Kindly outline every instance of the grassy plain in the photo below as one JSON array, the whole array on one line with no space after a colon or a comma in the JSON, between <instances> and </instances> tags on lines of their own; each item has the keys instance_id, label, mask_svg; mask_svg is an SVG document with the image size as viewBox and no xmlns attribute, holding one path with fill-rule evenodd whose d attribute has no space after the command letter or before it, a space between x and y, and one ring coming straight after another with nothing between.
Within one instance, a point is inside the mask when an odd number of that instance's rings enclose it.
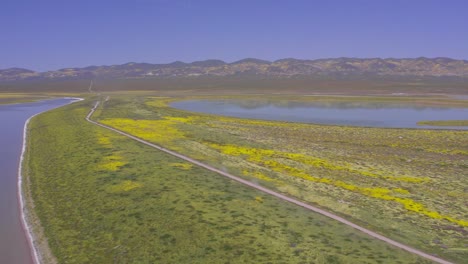
<instances>
[{"instance_id":1,"label":"grassy plain","mask_svg":"<svg viewBox=\"0 0 468 264\"><path fill-rule=\"evenodd\" d=\"M468 131L447 131L345 127L240 119L180 111L166 105L175 98L164 97L156 98L112 96L96 114L96 119L103 123L177 151L260 184L338 213L362 225L405 243L460 263L468 259L467 242L468 215L466 195L468 159Z\"/></svg>"},{"instance_id":2,"label":"grassy plain","mask_svg":"<svg viewBox=\"0 0 468 264\"><path fill-rule=\"evenodd\" d=\"M369 238L352 229L323 217L256 191L107 130L86 122L84 118L94 102L86 100L41 114L32 120L29 128L26 185L34 201L34 211L41 223L44 235L47 239L50 248L58 263L429 263L410 254ZM128 117L132 120L143 117L161 119L157 101L135 98L109 101L105 108L97 112L101 117L115 115ZM170 138L176 136L165 130L157 134Z\"/></svg>"},{"instance_id":3,"label":"grassy plain","mask_svg":"<svg viewBox=\"0 0 468 264\"><path fill-rule=\"evenodd\" d=\"M221 76L214 76L159 78L129 79L114 79L110 80L94 79L93 90L97 92L110 92L115 91L119 92L136 91L156 92L160 94L171 95L190 94L195 95L232 94L281 94L285 95L292 94L302 95L307 94L342 94L355 95L362 94L371 95L394 94L409 95L422 94L426 95L441 94L448 94L457 95L466 94L468 90L468 83L465 79L453 78L434 78L412 77L406 78L401 76L385 78L373 78L366 76L345 78L300 76L289 78L277 78L264 76L240 75L231 77ZM41 92L56 93L68 92L73 93L87 93L91 80L84 80L26 81L10 83L0 83L0 92L19 93L37 93Z\"/></svg>"}]
</instances>

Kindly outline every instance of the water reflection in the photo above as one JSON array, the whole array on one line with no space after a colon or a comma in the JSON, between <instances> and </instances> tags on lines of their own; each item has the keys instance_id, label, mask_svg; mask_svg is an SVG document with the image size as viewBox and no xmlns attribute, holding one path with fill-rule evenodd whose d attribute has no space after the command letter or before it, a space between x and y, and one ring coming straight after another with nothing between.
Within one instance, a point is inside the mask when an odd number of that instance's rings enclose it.
<instances>
[{"instance_id":1,"label":"water reflection","mask_svg":"<svg viewBox=\"0 0 468 264\"><path fill-rule=\"evenodd\" d=\"M14 264L18 263L25 264L32 263L29 246L21 224L18 196L17 198L17 176L22 146L23 129L26 120L33 115L75 101L72 99L62 98L29 103L5 105L0 105L0 208L0 263L9 263Z\"/></svg>"},{"instance_id":2,"label":"water reflection","mask_svg":"<svg viewBox=\"0 0 468 264\"><path fill-rule=\"evenodd\" d=\"M372 101L368 102L356 101L328 101L306 102L302 101L280 100L219 100L221 101L216 101L218 105L234 104L242 108L249 109L256 109L270 106L293 109L294 108L307 108L311 107L341 109L353 109L357 108L372 109L407 108L416 109L450 109L455 107L439 106L429 106L416 102L390 102Z\"/></svg>"},{"instance_id":3,"label":"water reflection","mask_svg":"<svg viewBox=\"0 0 468 264\"><path fill-rule=\"evenodd\" d=\"M456 129L468 129L467 127L444 127L418 126L417 122L425 120L462 120L468 118L468 109L443 106L428 106L414 102L350 101L321 101L311 102L284 100L265 100L194 100L174 102L171 106L184 110L237 117L272 120L312 123L327 124L361 126L401 128L423 128Z\"/></svg>"}]
</instances>

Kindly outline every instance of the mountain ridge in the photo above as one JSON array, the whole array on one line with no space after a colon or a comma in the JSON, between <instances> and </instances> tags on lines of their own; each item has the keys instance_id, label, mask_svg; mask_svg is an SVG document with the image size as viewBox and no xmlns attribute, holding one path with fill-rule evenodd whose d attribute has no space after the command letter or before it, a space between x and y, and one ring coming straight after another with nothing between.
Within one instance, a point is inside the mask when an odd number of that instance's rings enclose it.
<instances>
[{"instance_id":1,"label":"mountain ridge","mask_svg":"<svg viewBox=\"0 0 468 264\"><path fill-rule=\"evenodd\" d=\"M270 77L283 77L288 78L296 76L329 77L363 76L382 77L389 76L396 77L400 76L429 77L453 77L468 78L468 61L442 57L430 58L423 57L413 58L359 58L342 57L338 58L327 58L310 60L291 58L286 58L273 61L269 61L253 58L247 58L230 63L220 60L212 59L188 63L180 61L164 64L139 63L133 62L117 65L88 66L79 68L65 68L53 71L39 72L21 68L0 69L0 82L11 82L27 80L60 80L77 79L156 78L192 77L203 76L228 76L251 75Z\"/></svg>"}]
</instances>

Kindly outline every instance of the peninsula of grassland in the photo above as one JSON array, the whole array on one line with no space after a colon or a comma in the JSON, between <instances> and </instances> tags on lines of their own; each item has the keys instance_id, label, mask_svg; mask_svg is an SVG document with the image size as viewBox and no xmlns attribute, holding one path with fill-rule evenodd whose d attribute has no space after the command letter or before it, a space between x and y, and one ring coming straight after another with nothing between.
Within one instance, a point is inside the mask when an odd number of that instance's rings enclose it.
<instances>
[{"instance_id":1,"label":"peninsula of grassland","mask_svg":"<svg viewBox=\"0 0 468 264\"><path fill-rule=\"evenodd\" d=\"M0 104L12 104L23 103L47 99L52 97L43 94L39 94L19 93L0 93Z\"/></svg>"},{"instance_id":2,"label":"peninsula of grassland","mask_svg":"<svg viewBox=\"0 0 468 264\"><path fill-rule=\"evenodd\" d=\"M304 262L325 263L429 263L429 261L370 238L356 230L324 217L249 188L110 131L87 122L84 118L94 104L95 100L87 100L40 115L32 120L29 130L26 177L28 184L24 186L33 199L36 220L40 221L41 227L33 226L40 241L48 241L47 245L42 245L41 252L50 251L53 256L46 259L51 263L215 263L228 261L232 263L300 263ZM165 103L144 97L124 96L117 100L112 97L96 113L98 118L109 121L111 113L143 123L160 121L170 126L155 126L146 132L168 143L183 135L171 123L182 117L162 115L168 107L156 108L150 104ZM134 130L139 137L145 137L140 131ZM114 107L121 102L122 107Z\"/></svg>"},{"instance_id":3,"label":"peninsula of grassland","mask_svg":"<svg viewBox=\"0 0 468 264\"><path fill-rule=\"evenodd\" d=\"M320 263L338 263L359 261L363 263L420 263L424 260L386 245L331 220L257 192L84 121L95 100L102 100L93 119L149 141L153 142L272 189L326 209L396 240L455 262L462 262L467 256L463 249L466 236L466 209L463 205L463 186L467 186L466 175L467 131L444 131L345 127L240 119L186 112L168 107L169 102L193 97L155 97L143 91L123 94L110 93L41 115L32 121L28 160L30 188L37 216L43 227L42 238L47 238L49 247L59 263L66 259L72 263L93 262L107 263L116 259L126 262L184 262L189 259L195 263L228 259L232 262L257 262L299 263L305 261ZM370 98L366 100L419 100L427 103L464 104L461 100L425 98ZM268 96L272 100L343 100L331 97ZM242 99L242 96L206 96L202 98ZM344 100L358 100L363 98L347 97Z\"/></svg>"}]
</instances>

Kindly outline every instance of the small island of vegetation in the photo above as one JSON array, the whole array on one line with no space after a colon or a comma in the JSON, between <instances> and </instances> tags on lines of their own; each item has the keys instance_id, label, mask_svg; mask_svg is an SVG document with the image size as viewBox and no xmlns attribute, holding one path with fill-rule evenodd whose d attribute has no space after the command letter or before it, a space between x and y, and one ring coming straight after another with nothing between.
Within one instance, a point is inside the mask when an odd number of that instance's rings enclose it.
<instances>
[{"instance_id":1,"label":"small island of vegetation","mask_svg":"<svg viewBox=\"0 0 468 264\"><path fill-rule=\"evenodd\" d=\"M423 126L468 126L468 120L438 120L436 121L421 121L417 123L418 125Z\"/></svg>"}]
</instances>

